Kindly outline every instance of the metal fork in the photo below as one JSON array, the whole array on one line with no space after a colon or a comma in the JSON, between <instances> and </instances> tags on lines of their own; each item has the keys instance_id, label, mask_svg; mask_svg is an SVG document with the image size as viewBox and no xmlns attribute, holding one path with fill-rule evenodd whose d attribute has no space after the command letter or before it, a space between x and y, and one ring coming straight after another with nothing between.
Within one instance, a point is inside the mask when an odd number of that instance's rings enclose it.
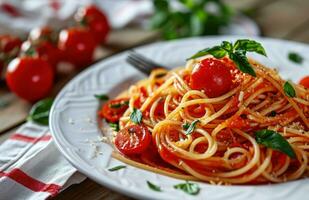
<instances>
[{"instance_id":1,"label":"metal fork","mask_svg":"<svg viewBox=\"0 0 309 200\"><path fill-rule=\"evenodd\" d=\"M159 68L167 69L167 67L157 63L145 57L140 54L135 52L136 51L131 50L130 52L129 50L129 54L126 59L127 62L140 71L145 74L148 75L150 74L152 70Z\"/></svg>"}]
</instances>

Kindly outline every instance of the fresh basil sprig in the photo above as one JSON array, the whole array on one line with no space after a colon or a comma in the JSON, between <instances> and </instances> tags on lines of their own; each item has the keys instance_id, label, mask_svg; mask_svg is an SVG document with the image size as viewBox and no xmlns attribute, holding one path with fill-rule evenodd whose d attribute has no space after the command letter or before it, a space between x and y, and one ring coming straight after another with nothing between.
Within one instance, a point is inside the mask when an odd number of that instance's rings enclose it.
<instances>
[{"instance_id":1,"label":"fresh basil sprig","mask_svg":"<svg viewBox=\"0 0 309 200\"><path fill-rule=\"evenodd\" d=\"M297 158L293 149L286 139L278 133L272 130L263 129L255 132L255 138L257 142L258 143L270 148L280 151L292 158Z\"/></svg>"},{"instance_id":2,"label":"fresh basil sprig","mask_svg":"<svg viewBox=\"0 0 309 200\"><path fill-rule=\"evenodd\" d=\"M113 171L117 171L121 169L126 168L126 166L124 165L121 165L113 167L107 170L112 172Z\"/></svg>"},{"instance_id":3,"label":"fresh basil sprig","mask_svg":"<svg viewBox=\"0 0 309 200\"><path fill-rule=\"evenodd\" d=\"M283 87L284 91L287 96L292 98L295 97L296 97L296 93L295 90L291 84L287 81L286 81Z\"/></svg>"},{"instance_id":4,"label":"fresh basil sprig","mask_svg":"<svg viewBox=\"0 0 309 200\"><path fill-rule=\"evenodd\" d=\"M94 97L102 101L106 101L109 100L109 99L108 95L104 94L95 94Z\"/></svg>"},{"instance_id":5,"label":"fresh basil sprig","mask_svg":"<svg viewBox=\"0 0 309 200\"><path fill-rule=\"evenodd\" d=\"M303 61L303 57L297 53L295 52L290 52L288 55L289 60L295 63L301 64Z\"/></svg>"},{"instance_id":6,"label":"fresh basil sprig","mask_svg":"<svg viewBox=\"0 0 309 200\"><path fill-rule=\"evenodd\" d=\"M239 70L243 72L251 75L255 77L257 75L256 74L253 68L249 62L247 57L246 54L248 52L255 52L264 56L267 56L265 50L261 44L253 40L245 39L239 39L241 40L237 40L234 44L230 42L227 41L223 41L220 46L215 46L213 47L204 49L198 52L186 60L191 59L193 59L210 54L211 55L218 59L219 59L227 55L228 55L230 59L234 61Z\"/></svg>"},{"instance_id":7,"label":"fresh basil sprig","mask_svg":"<svg viewBox=\"0 0 309 200\"><path fill-rule=\"evenodd\" d=\"M129 101L123 101L123 102L112 104L109 105L110 108L122 108L120 107L125 106L129 105Z\"/></svg>"},{"instance_id":8,"label":"fresh basil sprig","mask_svg":"<svg viewBox=\"0 0 309 200\"><path fill-rule=\"evenodd\" d=\"M48 125L49 123L49 115L51 107L53 103L53 99L49 98L48 98L37 102L37 103L33 105L32 109L31 109L28 117L27 120L33 121L39 124L44 125Z\"/></svg>"},{"instance_id":9,"label":"fresh basil sprig","mask_svg":"<svg viewBox=\"0 0 309 200\"><path fill-rule=\"evenodd\" d=\"M199 184L193 183L186 181L185 183L181 183L174 186L175 189L183 190L182 191L191 195L197 195L200 191L200 189L198 185Z\"/></svg>"},{"instance_id":10,"label":"fresh basil sprig","mask_svg":"<svg viewBox=\"0 0 309 200\"><path fill-rule=\"evenodd\" d=\"M138 109L134 108L132 113L130 115L130 120L136 124L140 124L142 120L142 112Z\"/></svg>"},{"instance_id":11,"label":"fresh basil sprig","mask_svg":"<svg viewBox=\"0 0 309 200\"><path fill-rule=\"evenodd\" d=\"M187 136L188 135L190 134L194 131L196 124L200 121L198 120L194 120L191 124L187 123L183 124L183 129L187 131L185 132Z\"/></svg>"},{"instance_id":12,"label":"fresh basil sprig","mask_svg":"<svg viewBox=\"0 0 309 200\"><path fill-rule=\"evenodd\" d=\"M155 191L160 192L162 191L160 186L158 186L154 184L149 181L147 181L147 184L149 188Z\"/></svg>"}]
</instances>

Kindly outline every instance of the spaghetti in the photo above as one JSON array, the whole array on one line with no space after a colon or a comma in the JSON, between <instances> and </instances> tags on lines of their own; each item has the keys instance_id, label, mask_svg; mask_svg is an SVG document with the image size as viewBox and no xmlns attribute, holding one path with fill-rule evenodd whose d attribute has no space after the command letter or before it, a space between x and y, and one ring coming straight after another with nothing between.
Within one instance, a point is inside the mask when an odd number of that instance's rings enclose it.
<instances>
[{"instance_id":1,"label":"spaghetti","mask_svg":"<svg viewBox=\"0 0 309 200\"><path fill-rule=\"evenodd\" d=\"M114 157L135 166L177 178L189 180L199 180L212 183L237 184L256 184L285 182L307 176L309 171L308 159L309 153L309 91L302 86L290 83L296 93L295 97L289 97L284 89L285 81L280 78L276 70L270 69L253 60L249 61L255 72L256 77L241 72L228 57L216 59L211 56L206 56L189 60L186 66L168 71L164 69L154 70L148 78L131 86L123 98L111 107L121 107L122 112L109 112L119 115L120 132L115 132L115 137L113 141L120 152L114 152ZM215 95L202 89L192 89L192 77L203 60L214 60L224 65L230 72L232 80L228 90ZM279 137L290 146L292 151L290 155L275 145L271 147L267 144L274 142L273 138L263 143L256 137L259 130L268 130L267 134L275 133L274 138ZM127 145L135 146L136 152L120 150ZM134 119L136 114L140 117L140 121ZM135 135L132 139L132 133L138 133L145 135ZM143 128L135 129L131 126L138 126ZM106 113L101 113L107 120ZM144 136L149 133L150 139ZM130 134L120 136L125 132ZM120 144L117 137L121 137ZM142 144L136 144L139 140Z\"/></svg>"}]
</instances>

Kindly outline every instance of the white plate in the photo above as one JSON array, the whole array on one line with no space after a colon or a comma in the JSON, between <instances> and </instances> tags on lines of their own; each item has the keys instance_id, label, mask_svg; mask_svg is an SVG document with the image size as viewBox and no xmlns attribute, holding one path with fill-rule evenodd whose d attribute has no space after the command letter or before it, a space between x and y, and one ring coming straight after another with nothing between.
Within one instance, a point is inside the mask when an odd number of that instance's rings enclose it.
<instances>
[{"instance_id":1,"label":"white plate","mask_svg":"<svg viewBox=\"0 0 309 200\"><path fill-rule=\"evenodd\" d=\"M191 196L173 188L174 185L184 181L153 173L131 166L121 170L112 172L107 169L123 163L111 157L113 147L109 144L98 142L98 138L102 136L97 123L97 111L99 107L99 101L92 95L100 93L107 93L112 98L138 80L144 77L143 75L125 62L127 53L125 52L99 62L76 77L59 93L52 108L50 118L50 128L55 142L62 154L81 172L97 182L109 188L135 198L146 199L219 199L223 200L246 199L254 200L269 199L275 200L290 199L304 199L309 190L309 178L281 184L254 186L216 186L200 182L201 192L196 196ZM254 55L255 58L265 64L278 68L281 75L285 78L298 82L301 77L309 74L309 45L280 40L261 38L252 38L262 43L266 49L269 59ZM223 40L234 41L242 37L221 36L217 37L196 38L169 42L160 42L138 48L135 50L164 65L173 67L185 64L185 59L200 49L218 44ZM304 58L304 62L300 65L293 63L286 58L289 51L299 52ZM161 186L164 192L156 192L149 189L146 183L147 180ZM94 156L95 152L94 145L102 155Z\"/></svg>"}]
</instances>

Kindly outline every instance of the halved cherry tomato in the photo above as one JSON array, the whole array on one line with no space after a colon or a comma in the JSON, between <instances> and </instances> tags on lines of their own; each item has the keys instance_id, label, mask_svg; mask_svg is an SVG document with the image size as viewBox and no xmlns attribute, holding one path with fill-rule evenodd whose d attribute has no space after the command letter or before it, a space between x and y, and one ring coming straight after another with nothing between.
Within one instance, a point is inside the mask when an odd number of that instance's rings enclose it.
<instances>
[{"instance_id":1,"label":"halved cherry tomato","mask_svg":"<svg viewBox=\"0 0 309 200\"><path fill-rule=\"evenodd\" d=\"M78 22L84 26L88 27L93 35L94 38L97 43L101 43L105 41L108 34L110 30L110 26L108 21L107 18L104 13L95 6L93 5L89 5L91 6L84 7L78 10L78 11L75 17L77 21Z\"/></svg>"},{"instance_id":2,"label":"halved cherry tomato","mask_svg":"<svg viewBox=\"0 0 309 200\"><path fill-rule=\"evenodd\" d=\"M119 99L111 100L105 103L99 113L100 117L104 118L105 119L110 122L114 122L112 123L118 122L121 117L127 109L128 107L128 98L121 98Z\"/></svg>"},{"instance_id":3,"label":"halved cherry tomato","mask_svg":"<svg viewBox=\"0 0 309 200\"><path fill-rule=\"evenodd\" d=\"M209 58L202 60L200 64L194 68L192 74L191 73L190 85L192 89L199 90L203 90L207 96L212 97L217 97L222 95L229 91L231 88L233 83L232 80L232 76L230 70L230 68L225 65L225 63L213 58Z\"/></svg>"},{"instance_id":4,"label":"halved cherry tomato","mask_svg":"<svg viewBox=\"0 0 309 200\"><path fill-rule=\"evenodd\" d=\"M48 41L33 42L33 43L30 41L26 41L22 44L21 49L21 51L23 54L40 57L41 58L44 60L45 60L52 66L55 71L57 66L57 65L60 60L60 52L58 48L50 42Z\"/></svg>"},{"instance_id":5,"label":"halved cherry tomato","mask_svg":"<svg viewBox=\"0 0 309 200\"><path fill-rule=\"evenodd\" d=\"M96 48L96 44L91 33L87 30L88 29L78 27L80 28L74 27L76 28L71 28L63 30L60 32L58 44L58 48L64 52L66 60L78 67L85 67L85 66L90 64L93 60L93 56L95 48Z\"/></svg>"},{"instance_id":6,"label":"halved cherry tomato","mask_svg":"<svg viewBox=\"0 0 309 200\"><path fill-rule=\"evenodd\" d=\"M33 102L47 96L53 84L54 74L51 66L44 60L40 58L26 57L18 57L13 60L9 63L6 75L6 80L7 84L11 90L13 92L20 97L28 101Z\"/></svg>"},{"instance_id":7,"label":"halved cherry tomato","mask_svg":"<svg viewBox=\"0 0 309 200\"><path fill-rule=\"evenodd\" d=\"M115 138L115 145L120 152L126 155L139 154L140 154L145 151L150 144L151 140L151 135L147 127L146 127L142 125L131 125L127 127L126 127L118 132Z\"/></svg>"},{"instance_id":8,"label":"halved cherry tomato","mask_svg":"<svg viewBox=\"0 0 309 200\"><path fill-rule=\"evenodd\" d=\"M303 77L300 81L299 84L304 86L304 87L309 89L309 76L307 76Z\"/></svg>"}]
</instances>

